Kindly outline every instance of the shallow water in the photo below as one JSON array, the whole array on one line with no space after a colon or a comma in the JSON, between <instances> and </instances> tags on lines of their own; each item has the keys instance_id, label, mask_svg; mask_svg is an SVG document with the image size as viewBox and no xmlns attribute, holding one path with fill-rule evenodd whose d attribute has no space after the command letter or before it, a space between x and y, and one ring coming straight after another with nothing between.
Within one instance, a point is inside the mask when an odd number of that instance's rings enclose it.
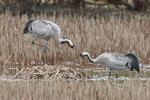
<instances>
[{"instance_id":1,"label":"shallow water","mask_svg":"<svg viewBox=\"0 0 150 100\"><path fill-rule=\"evenodd\" d=\"M150 80L150 78L135 78L123 77L124 76L117 78L111 78L109 79L108 76L104 76L106 77L94 78L88 80L93 81L104 80L142 80L143 81Z\"/></svg>"}]
</instances>

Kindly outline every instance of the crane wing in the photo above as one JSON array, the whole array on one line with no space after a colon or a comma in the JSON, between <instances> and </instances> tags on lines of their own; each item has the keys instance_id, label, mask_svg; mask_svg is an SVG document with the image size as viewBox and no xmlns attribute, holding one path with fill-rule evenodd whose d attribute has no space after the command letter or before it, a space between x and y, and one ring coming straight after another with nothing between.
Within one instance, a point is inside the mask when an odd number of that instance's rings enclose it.
<instances>
[{"instance_id":1,"label":"crane wing","mask_svg":"<svg viewBox=\"0 0 150 100\"><path fill-rule=\"evenodd\" d=\"M51 25L48 23L42 20L38 20L34 22L33 21L32 26L33 32L40 36L44 36L48 34L46 33L54 33Z\"/></svg>"},{"instance_id":2,"label":"crane wing","mask_svg":"<svg viewBox=\"0 0 150 100\"><path fill-rule=\"evenodd\" d=\"M117 56L113 56L113 58L110 58L109 61L111 62L111 66L116 69L123 69L128 68L127 63L128 65L128 62L126 58L124 56L120 55L120 57L118 54Z\"/></svg>"}]
</instances>

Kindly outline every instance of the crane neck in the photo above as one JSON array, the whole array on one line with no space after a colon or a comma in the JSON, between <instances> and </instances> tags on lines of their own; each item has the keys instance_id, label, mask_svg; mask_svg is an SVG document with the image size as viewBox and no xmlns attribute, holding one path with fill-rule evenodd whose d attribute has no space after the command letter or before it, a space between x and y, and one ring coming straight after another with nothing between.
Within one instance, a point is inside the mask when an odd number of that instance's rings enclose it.
<instances>
[{"instance_id":1,"label":"crane neck","mask_svg":"<svg viewBox=\"0 0 150 100\"><path fill-rule=\"evenodd\" d=\"M74 44L70 41L72 40L66 39L61 39L60 38L59 43L63 44L67 43L72 49L74 46Z\"/></svg>"},{"instance_id":2,"label":"crane neck","mask_svg":"<svg viewBox=\"0 0 150 100\"><path fill-rule=\"evenodd\" d=\"M95 63L96 61L96 59L92 59L89 53L86 55L87 57L90 61L90 62Z\"/></svg>"}]
</instances>

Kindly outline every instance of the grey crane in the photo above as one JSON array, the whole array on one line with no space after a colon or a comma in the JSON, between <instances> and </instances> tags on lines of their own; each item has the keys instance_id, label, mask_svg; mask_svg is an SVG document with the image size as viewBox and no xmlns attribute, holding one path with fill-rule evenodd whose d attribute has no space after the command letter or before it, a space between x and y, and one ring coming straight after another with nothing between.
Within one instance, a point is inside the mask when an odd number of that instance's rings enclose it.
<instances>
[{"instance_id":1,"label":"grey crane","mask_svg":"<svg viewBox=\"0 0 150 100\"><path fill-rule=\"evenodd\" d=\"M104 53L100 55L95 59L92 59L89 53L88 52L84 52L79 55L82 57L86 56L92 63L100 63L106 65L109 69L110 70L109 74L109 78L110 78L112 70L115 70L116 72L116 77L118 77L117 72L118 71L124 69L130 69L132 71L134 68L139 74L139 69L140 71L139 66L138 57L131 53L129 53L122 55L124 54L112 53Z\"/></svg>"},{"instance_id":2,"label":"grey crane","mask_svg":"<svg viewBox=\"0 0 150 100\"><path fill-rule=\"evenodd\" d=\"M50 50L47 46L48 40L51 39L52 39L56 41L61 44L67 43L65 44L68 44L72 49L74 46L74 44L70 41L72 40L66 39L61 39L60 36L61 29L60 28L58 25L50 21L44 20L29 20L26 24L24 30L24 34L27 33L28 33L33 37L35 38L32 42L33 45L38 45L43 47L44 49L44 59L43 63L46 64L46 50L47 50L51 51ZM38 37L39 38L46 40L46 44L44 45L35 43L35 41Z\"/></svg>"}]
</instances>

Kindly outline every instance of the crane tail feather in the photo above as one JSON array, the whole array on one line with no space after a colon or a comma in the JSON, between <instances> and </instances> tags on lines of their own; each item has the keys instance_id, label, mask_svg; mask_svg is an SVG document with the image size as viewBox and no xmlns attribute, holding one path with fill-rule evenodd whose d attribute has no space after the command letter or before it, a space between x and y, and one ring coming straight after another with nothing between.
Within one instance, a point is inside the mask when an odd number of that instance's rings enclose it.
<instances>
[{"instance_id":1,"label":"crane tail feather","mask_svg":"<svg viewBox=\"0 0 150 100\"><path fill-rule=\"evenodd\" d=\"M140 70L139 65L138 57L135 55L131 53L128 53L123 56L127 57L131 66L131 70L130 68L131 71L134 69L139 73Z\"/></svg>"},{"instance_id":2,"label":"crane tail feather","mask_svg":"<svg viewBox=\"0 0 150 100\"><path fill-rule=\"evenodd\" d=\"M29 27L34 20L29 20L26 24L24 29L24 33L25 35L28 31Z\"/></svg>"}]
</instances>

